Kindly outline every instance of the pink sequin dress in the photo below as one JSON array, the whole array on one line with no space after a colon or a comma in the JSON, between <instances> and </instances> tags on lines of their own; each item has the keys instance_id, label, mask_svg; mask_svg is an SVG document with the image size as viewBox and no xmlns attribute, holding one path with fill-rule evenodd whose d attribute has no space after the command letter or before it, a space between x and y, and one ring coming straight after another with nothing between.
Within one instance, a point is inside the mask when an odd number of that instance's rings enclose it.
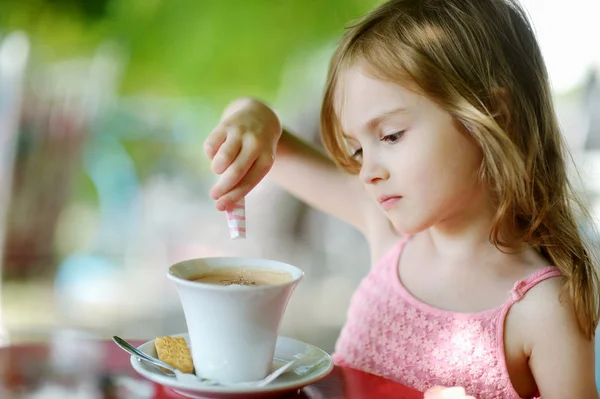
<instances>
[{"instance_id":1,"label":"pink sequin dress","mask_svg":"<svg viewBox=\"0 0 600 399\"><path fill-rule=\"evenodd\" d=\"M498 308L476 313L456 313L435 308L418 300L405 289L399 280L397 266L401 252L407 240L405 239L384 256L361 283L351 301L345 325L338 340L333 358L336 363L376 374L422 391L426 390L435 385L464 387L469 394L481 399L520 399L512 385L507 370L504 351L504 323L508 310L538 283L549 278L560 276L558 269L554 267L543 268L527 278L516 283L507 302Z\"/></svg>"}]
</instances>

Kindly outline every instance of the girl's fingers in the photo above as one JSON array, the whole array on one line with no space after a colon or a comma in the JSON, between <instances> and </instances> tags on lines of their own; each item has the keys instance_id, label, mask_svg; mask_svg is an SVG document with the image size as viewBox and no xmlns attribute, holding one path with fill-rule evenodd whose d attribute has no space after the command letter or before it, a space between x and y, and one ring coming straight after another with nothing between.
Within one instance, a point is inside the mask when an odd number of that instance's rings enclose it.
<instances>
[{"instance_id":1,"label":"girl's fingers","mask_svg":"<svg viewBox=\"0 0 600 399\"><path fill-rule=\"evenodd\" d=\"M219 148L217 152L212 159L211 166L213 173L218 174L222 174L234 161L242 149L242 136L236 128L228 131L225 141Z\"/></svg>"},{"instance_id":2,"label":"girl's fingers","mask_svg":"<svg viewBox=\"0 0 600 399\"><path fill-rule=\"evenodd\" d=\"M212 160L218 151L221 146L225 141L227 137L227 129L220 125L212 131L206 139L204 143L204 151L207 157Z\"/></svg>"},{"instance_id":3,"label":"girl's fingers","mask_svg":"<svg viewBox=\"0 0 600 399\"><path fill-rule=\"evenodd\" d=\"M261 180L269 171L273 164L273 156L260 156L254 163L244 178L239 182L240 183L218 200L216 204L217 209L221 210L225 210L231 207L249 193Z\"/></svg>"},{"instance_id":4,"label":"girl's fingers","mask_svg":"<svg viewBox=\"0 0 600 399\"><path fill-rule=\"evenodd\" d=\"M246 136L243 140L242 148L236 158L221 175L217 182L210 191L211 198L218 199L220 198L234 188L238 183L244 179L250 169L256 161L260 153L259 145L254 136Z\"/></svg>"}]
</instances>

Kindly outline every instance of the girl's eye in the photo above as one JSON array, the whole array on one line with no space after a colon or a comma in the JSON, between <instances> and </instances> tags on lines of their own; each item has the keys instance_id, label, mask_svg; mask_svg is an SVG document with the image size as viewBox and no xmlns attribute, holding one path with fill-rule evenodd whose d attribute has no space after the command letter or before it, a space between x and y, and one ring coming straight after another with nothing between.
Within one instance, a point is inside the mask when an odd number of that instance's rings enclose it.
<instances>
[{"instance_id":1,"label":"girl's eye","mask_svg":"<svg viewBox=\"0 0 600 399\"><path fill-rule=\"evenodd\" d=\"M362 149L358 149L350 156L355 160L360 160L362 156Z\"/></svg>"},{"instance_id":2,"label":"girl's eye","mask_svg":"<svg viewBox=\"0 0 600 399\"><path fill-rule=\"evenodd\" d=\"M406 131L402 131L384 136L382 140L392 144L398 142L404 136L405 132Z\"/></svg>"}]
</instances>

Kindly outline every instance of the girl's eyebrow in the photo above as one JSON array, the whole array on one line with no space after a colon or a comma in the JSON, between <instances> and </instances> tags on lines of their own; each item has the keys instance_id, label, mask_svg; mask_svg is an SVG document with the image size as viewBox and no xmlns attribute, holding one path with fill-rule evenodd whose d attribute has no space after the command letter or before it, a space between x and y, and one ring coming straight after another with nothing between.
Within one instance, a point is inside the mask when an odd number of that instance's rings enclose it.
<instances>
[{"instance_id":1,"label":"girl's eyebrow","mask_svg":"<svg viewBox=\"0 0 600 399\"><path fill-rule=\"evenodd\" d=\"M386 119L396 114L403 113L408 113L410 109L402 107L399 107L383 112L376 116L370 119L364 126L369 130L374 130L382 122ZM342 136L348 139L353 139L353 137L343 131Z\"/></svg>"},{"instance_id":2,"label":"girl's eyebrow","mask_svg":"<svg viewBox=\"0 0 600 399\"><path fill-rule=\"evenodd\" d=\"M398 107L384 112L373 118L368 121L365 126L369 129L373 129L377 127L381 122L393 115L401 113L408 113L409 109L402 107Z\"/></svg>"}]
</instances>

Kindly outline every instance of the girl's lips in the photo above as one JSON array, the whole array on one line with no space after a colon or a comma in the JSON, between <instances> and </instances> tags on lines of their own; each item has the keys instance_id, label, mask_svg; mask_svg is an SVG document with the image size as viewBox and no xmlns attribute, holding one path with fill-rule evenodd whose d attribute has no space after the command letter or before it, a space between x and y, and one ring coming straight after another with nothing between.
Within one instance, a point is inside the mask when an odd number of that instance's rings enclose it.
<instances>
[{"instance_id":1,"label":"girl's lips","mask_svg":"<svg viewBox=\"0 0 600 399\"><path fill-rule=\"evenodd\" d=\"M383 197L379 198L379 201L383 209L388 210L392 208L402 197L400 196L386 196L388 197Z\"/></svg>"}]
</instances>

